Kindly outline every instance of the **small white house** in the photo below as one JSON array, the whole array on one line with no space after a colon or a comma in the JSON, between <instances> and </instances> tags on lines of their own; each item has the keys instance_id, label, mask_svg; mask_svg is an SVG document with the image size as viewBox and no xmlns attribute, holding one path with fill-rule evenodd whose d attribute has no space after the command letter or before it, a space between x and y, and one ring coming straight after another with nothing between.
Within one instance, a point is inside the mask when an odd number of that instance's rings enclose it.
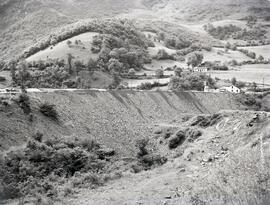
<instances>
[{"instance_id":1,"label":"small white house","mask_svg":"<svg viewBox=\"0 0 270 205\"><path fill-rule=\"evenodd\" d=\"M237 93L241 93L241 89L240 89L233 85L232 85L228 87L224 87L220 88L220 92L226 92Z\"/></svg>"},{"instance_id":2,"label":"small white house","mask_svg":"<svg viewBox=\"0 0 270 205\"><path fill-rule=\"evenodd\" d=\"M207 72L208 70L208 68L206 67L196 67L195 69L194 67L194 72Z\"/></svg>"}]
</instances>

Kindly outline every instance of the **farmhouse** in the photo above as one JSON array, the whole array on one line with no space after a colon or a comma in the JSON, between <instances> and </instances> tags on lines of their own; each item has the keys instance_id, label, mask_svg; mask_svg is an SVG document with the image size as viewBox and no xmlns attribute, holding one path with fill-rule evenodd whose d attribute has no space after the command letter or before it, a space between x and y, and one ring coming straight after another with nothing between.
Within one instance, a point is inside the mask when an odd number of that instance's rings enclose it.
<instances>
[{"instance_id":1,"label":"farmhouse","mask_svg":"<svg viewBox=\"0 0 270 205\"><path fill-rule=\"evenodd\" d=\"M201 66L194 68L194 72L207 72L209 69L206 67L199 67Z\"/></svg>"},{"instance_id":2,"label":"farmhouse","mask_svg":"<svg viewBox=\"0 0 270 205\"><path fill-rule=\"evenodd\" d=\"M220 92L226 92L237 93L241 93L241 89L240 89L237 87L233 85L232 85L228 87L224 87L220 88Z\"/></svg>"}]
</instances>

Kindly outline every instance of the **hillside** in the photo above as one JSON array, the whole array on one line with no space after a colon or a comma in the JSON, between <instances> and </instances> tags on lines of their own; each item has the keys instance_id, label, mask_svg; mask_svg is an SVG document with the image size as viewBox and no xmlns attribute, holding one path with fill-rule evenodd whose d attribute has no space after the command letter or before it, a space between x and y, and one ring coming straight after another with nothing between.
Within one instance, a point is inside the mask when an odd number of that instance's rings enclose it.
<instances>
[{"instance_id":1,"label":"hillside","mask_svg":"<svg viewBox=\"0 0 270 205\"><path fill-rule=\"evenodd\" d=\"M175 150L170 150L167 148L169 140L163 138L163 133L154 135L151 139L155 142L161 141L160 150L167 154L169 161L164 165L153 170L148 171L144 171L135 175L126 171L121 179L113 181L104 186L94 190L85 189L74 196L77 198L65 199L65 203L74 205L79 204L85 205L94 203L99 205L138 204L153 204L160 205L169 204L173 205L180 204L190 205L199 204L218 205L242 204L265 205L270 203L269 198L268 191L263 191L268 189L269 177L269 148L270 144L269 139L269 128L270 118L269 114L264 113L232 111L234 112L219 112L224 118L218 123L213 126L194 128L200 130L204 133L197 140L193 141L187 140ZM180 130L189 127L192 120L178 126L173 129ZM257 115L260 119L250 127L249 124ZM171 127L167 127L163 129L171 129Z\"/></svg>"},{"instance_id":2,"label":"hillside","mask_svg":"<svg viewBox=\"0 0 270 205\"><path fill-rule=\"evenodd\" d=\"M30 93L32 106L35 108L35 115L33 123L27 121L27 116L25 116L20 108L14 104L0 112L1 117L0 126L2 131L1 150L6 149L11 146L18 145L27 142L25 137L30 136L38 130L44 132L45 136L56 135L64 136L73 135L95 139L109 146L117 147L120 152L127 155L132 153L134 149L134 143L130 143L150 134L155 124L181 122L182 117L186 115L214 113L224 109L238 109L242 107L236 100L234 96L229 94L199 93L146 92L122 91L101 92L97 91L78 91L74 93L69 92L49 93ZM48 102L54 104L60 115L60 123L56 123L39 114L38 110L38 105L43 102Z\"/></svg>"},{"instance_id":3,"label":"hillside","mask_svg":"<svg viewBox=\"0 0 270 205\"><path fill-rule=\"evenodd\" d=\"M58 136L63 136L60 143L71 143L68 139L86 143L92 140L116 152L113 158L106 158L109 174L104 182L99 181L102 173L88 174L77 173L71 178L58 177L53 173L43 187L54 190L50 186L60 180L57 186L57 198L53 204L83 204L114 205L127 203L132 204L177 204L181 203L191 205L198 203L214 205L219 204L247 204L251 202L255 205L267 204L269 176L268 168L269 164L269 114L264 112L242 111L237 110L242 108L235 99L235 95L225 94L202 93L138 92L125 91L119 92L77 91L73 93L60 91L59 92L30 94L33 113L32 123L18 106L12 103L0 113L1 149L12 151L8 156L20 158L22 152L29 153L31 161L21 167L25 169L32 164L46 164L45 159L41 157L44 151L44 158L52 152L51 146L31 141L31 136L37 132L44 133L43 140L48 143L47 139ZM145 163L155 163L155 156L161 156L166 159L165 164L153 165L147 168L140 167L138 153L137 141L143 139L149 139L146 150L154 155L146 155ZM38 112L38 105L45 101L54 104L59 114L59 121L57 122L42 115ZM64 161L75 158L78 154L79 147L73 147L74 152L60 144L56 144L57 156L50 160L56 160L64 154ZM47 203L46 196L53 197L50 192L26 200L24 204L39 203ZM5 201L4 204L17 204L18 200ZM67 166L76 166L79 160ZM7 167L17 166L14 159L13 164ZM26 148L23 144L30 139ZM60 191L64 182L64 192ZM28 151L34 149L32 153ZM95 163L92 158L91 163Z\"/></svg>"},{"instance_id":4,"label":"hillside","mask_svg":"<svg viewBox=\"0 0 270 205\"><path fill-rule=\"evenodd\" d=\"M266 0L242 0L234 1L228 0L224 1L218 0L213 1L207 0L200 1L196 0L186 1L188 0L146 0L142 1L120 0L109 0L105 2L94 0L89 1L83 0L75 0L65 1L61 0L53 1L48 0L44 1L28 0L24 1L14 0L7 0L0 3L0 39L3 39L0 42L0 59L8 59L18 55L26 48L37 42L42 38L47 36L55 32L64 26L82 20L91 18L118 17L122 17L130 19L141 20L139 24L144 24L144 20L173 22L179 25L186 22L191 23L205 22L229 19L240 19L250 15L254 15L260 17L267 17L270 6L270 2Z\"/></svg>"},{"instance_id":5,"label":"hillside","mask_svg":"<svg viewBox=\"0 0 270 205\"><path fill-rule=\"evenodd\" d=\"M254 15L260 17L264 17L268 15L269 10L270 6L270 2L266 0L204 0L170 0L168 1L161 1L153 6L154 9L159 11L163 19L169 18L181 20L185 20L190 22L201 21L211 21L227 19L240 19L245 17L249 15ZM156 0L152 2L157 2Z\"/></svg>"}]
</instances>

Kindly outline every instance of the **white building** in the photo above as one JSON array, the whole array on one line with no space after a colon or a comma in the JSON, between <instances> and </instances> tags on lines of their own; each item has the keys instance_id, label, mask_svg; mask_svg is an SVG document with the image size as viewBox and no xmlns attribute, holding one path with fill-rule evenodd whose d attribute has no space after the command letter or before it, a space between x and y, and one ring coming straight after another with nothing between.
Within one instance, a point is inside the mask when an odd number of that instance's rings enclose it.
<instances>
[{"instance_id":1,"label":"white building","mask_svg":"<svg viewBox=\"0 0 270 205\"><path fill-rule=\"evenodd\" d=\"M194 72L207 72L208 70L208 68L206 67L196 67L195 69L194 67Z\"/></svg>"},{"instance_id":2,"label":"white building","mask_svg":"<svg viewBox=\"0 0 270 205\"><path fill-rule=\"evenodd\" d=\"M220 88L220 92L226 92L237 93L241 93L241 89L240 89L233 85L232 85L228 87L224 87Z\"/></svg>"}]
</instances>

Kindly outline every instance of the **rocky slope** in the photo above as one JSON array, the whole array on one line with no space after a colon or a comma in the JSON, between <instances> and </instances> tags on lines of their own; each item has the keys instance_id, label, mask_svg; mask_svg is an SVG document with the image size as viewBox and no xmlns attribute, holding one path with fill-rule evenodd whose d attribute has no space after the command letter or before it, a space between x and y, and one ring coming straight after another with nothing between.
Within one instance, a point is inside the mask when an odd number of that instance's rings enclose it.
<instances>
[{"instance_id":1,"label":"rocky slope","mask_svg":"<svg viewBox=\"0 0 270 205\"><path fill-rule=\"evenodd\" d=\"M34 112L33 122L28 122L28 117L24 115L22 110L13 102L10 107L1 107L0 118L0 126L1 136L0 149L3 150L7 149L11 146L20 145L26 142L28 137L32 136L37 130L48 136L71 136L73 135L81 137L92 138L110 147L117 148L120 154L129 155L134 153L135 140L149 136L157 124L173 124L177 122L182 122L182 118L186 116L203 113L205 114L214 113L224 109L240 109L241 107L233 95L229 94L201 93L175 92L147 92L119 91L104 92L94 91L78 91L74 93L69 92L51 93L30 93L31 101ZM43 102L48 102L54 104L60 116L60 121L57 123L40 114L37 106Z\"/></svg>"}]
</instances>

